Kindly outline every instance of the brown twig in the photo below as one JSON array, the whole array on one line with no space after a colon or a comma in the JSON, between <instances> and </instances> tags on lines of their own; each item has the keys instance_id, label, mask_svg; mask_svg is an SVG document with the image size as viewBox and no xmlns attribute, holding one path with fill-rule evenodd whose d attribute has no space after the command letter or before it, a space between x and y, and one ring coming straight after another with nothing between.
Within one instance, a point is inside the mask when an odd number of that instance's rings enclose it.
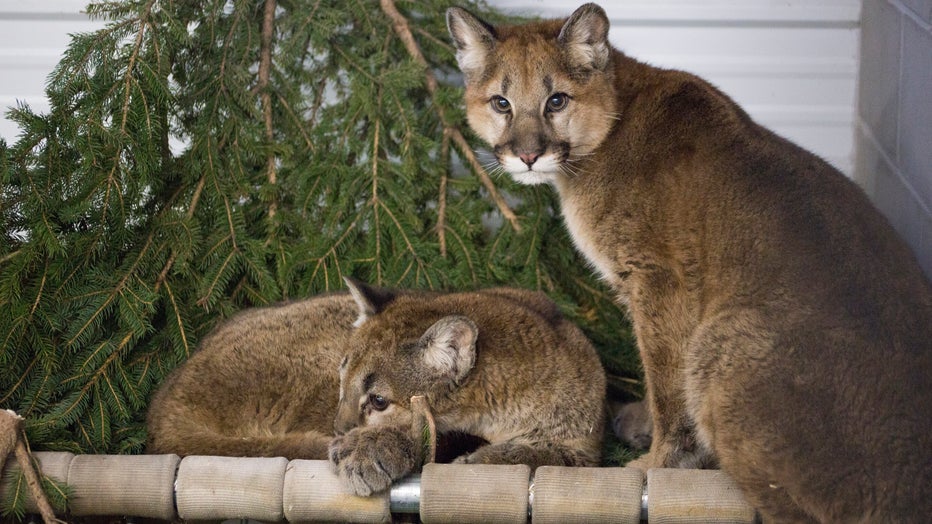
<instances>
[{"instance_id":1,"label":"brown twig","mask_svg":"<svg viewBox=\"0 0 932 524\"><path fill-rule=\"evenodd\" d=\"M265 129L265 136L268 147L272 145L274 138L272 110L272 100L269 88L271 73L272 38L273 38L276 0L266 0L262 27L260 59L256 89L260 93ZM270 150L267 154L266 166L268 183L273 186L277 183L277 176L274 153ZM268 215L270 219L274 218L277 212L277 198L273 198L269 205Z\"/></svg>"},{"instance_id":2,"label":"brown twig","mask_svg":"<svg viewBox=\"0 0 932 524\"><path fill-rule=\"evenodd\" d=\"M521 227L517 217L500 193L491 178L476 157L472 149L458 128L448 123L439 104L434 104L444 128L444 134L449 133L460 153L480 179L503 216L511 225L515 231L521 231ZM427 90L434 99L437 88L437 81L426 59L420 50L412 34L406 18L399 12L393 0L380 0L382 11L391 19L394 30L414 60L423 67Z\"/></svg>"},{"instance_id":3,"label":"brown twig","mask_svg":"<svg viewBox=\"0 0 932 524\"><path fill-rule=\"evenodd\" d=\"M436 227L440 248L440 252L442 257L446 258L447 254L446 237L446 212L448 173L445 169L441 176L438 200L438 218ZM442 141L440 156L442 165L449 166L450 156L450 139L449 134L445 128Z\"/></svg>"},{"instance_id":4,"label":"brown twig","mask_svg":"<svg viewBox=\"0 0 932 524\"><path fill-rule=\"evenodd\" d=\"M64 523L55 517L54 511L41 487L41 482L38 474L33 466L31 457L26 447L22 431L22 418L12 411L8 410L0 410L0 471L2 471L7 457L13 451L26 480L27 485L35 503L43 519L46 524Z\"/></svg>"}]
</instances>

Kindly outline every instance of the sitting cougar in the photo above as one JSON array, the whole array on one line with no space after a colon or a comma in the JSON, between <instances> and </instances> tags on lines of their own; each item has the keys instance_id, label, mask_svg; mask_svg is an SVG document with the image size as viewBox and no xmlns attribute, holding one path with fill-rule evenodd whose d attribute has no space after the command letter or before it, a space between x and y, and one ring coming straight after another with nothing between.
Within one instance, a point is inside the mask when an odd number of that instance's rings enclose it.
<instances>
[{"instance_id":1,"label":"sitting cougar","mask_svg":"<svg viewBox=\"0 0 932 524\"><path fill-rule=\"evenodd\" d=\"M467 118L475 133L489 143L503 168L522 184L551 184L557 192L565 221L574 243L629 311L643 363L652 428L650 451L632 465L643 468L717 464L730 474L765 518L782 521L863 522L928 522L932 515L932 289L911 252L857 186L826 162L755 123L734 101L708 83L688 73L647 66L612 48L608 39L609 21L601 7L586 3L566 19L495 28L458 7L447 11L448 25L464 77Z\"/></svg>"}]
</instances>

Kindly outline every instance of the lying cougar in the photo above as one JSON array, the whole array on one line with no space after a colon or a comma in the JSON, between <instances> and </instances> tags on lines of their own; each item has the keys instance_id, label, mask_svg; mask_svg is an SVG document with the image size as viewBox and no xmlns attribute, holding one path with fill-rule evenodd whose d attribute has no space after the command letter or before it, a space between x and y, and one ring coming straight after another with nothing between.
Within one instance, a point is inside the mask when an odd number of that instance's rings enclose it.
<instances>
[{"instance_id":1,"label":"lying cougar","mask_svg":"<svg viewBox=\"0 0 932 524\"><path fill-rule=\"evenodd\" d=\"M149 453L162 453L331 459L337 472L357 495L365 495L384 489L416 467L417 445L411 437L410 397L425 394L439 432L472 434L487 444L456 459L461 462L593 466L599 463L604 417L605 376L594 348L578 328L562 316L554 303L541 293L505 288L459 293L395 292L348 280L351 294L333 294L278 306L248 310L228 320L202 341L200 349L167 379L154 398L148 413Z\"/></svg>"}]
</instances>

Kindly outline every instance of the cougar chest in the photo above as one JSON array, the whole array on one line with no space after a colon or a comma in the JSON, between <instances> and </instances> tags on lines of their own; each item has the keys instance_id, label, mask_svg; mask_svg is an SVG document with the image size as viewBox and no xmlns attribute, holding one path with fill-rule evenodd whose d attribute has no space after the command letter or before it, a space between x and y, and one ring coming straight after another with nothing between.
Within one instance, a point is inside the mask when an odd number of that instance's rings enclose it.
<instances>
[{"instance_id":1,"label":"cougar chest","mask_svg":"<svg viewBox=\"0 0 932 524\"><path fill-rule=\"evenodd\" d=\"M617 263L609 248L610 243L599 240L600 224L597 224L598 218L593 212L586 196L577 188L573 187L572 181L561 177L555 184L560 196L562 211L567 229L577 250L583 255L604 281L613 286L622 284L618 274Z\"/></svg>"}]
</instances>

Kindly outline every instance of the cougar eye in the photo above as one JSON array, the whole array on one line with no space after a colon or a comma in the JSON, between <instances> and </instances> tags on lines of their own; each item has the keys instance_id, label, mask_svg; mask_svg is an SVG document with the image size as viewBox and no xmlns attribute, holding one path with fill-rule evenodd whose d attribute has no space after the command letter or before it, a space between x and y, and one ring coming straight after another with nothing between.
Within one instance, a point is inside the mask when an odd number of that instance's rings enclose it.
<instances>
[{"instance_id":1,"label":"cougar eye","mask_svg":"<svg viewBox=\"0 0 932 524\"><path fill-rule=\"evenodd\" d=\"M563 110L567 105L569 100L569 96L564 93L557 93L552 95L551 95L546 104L546 109L551 112L557 112Z\"/></svg>"},{"instance_id":2,"label":"cougar eye","mask_svg":"<svg viewBox=\"0 0 932 524\"><path fill-rule=\"evenodd\" d=\"M510 112L511 107L510 102L506 99L497 95L492 97L491 101L491 105L494 110L499 113L506 113Z\"/></svg>"},{"instance_id":3,"label":"cougar eye","mask_svg":"<svg viewBox=\"0 0 932 524\"><path fill-rule=\"evenodd\" d=\"M382 411L386 409L389 405L389 401L384 397L380 395L374 394L369 394L369 402L373 409L378 411Z\"/></svg>"}]
</instances>

